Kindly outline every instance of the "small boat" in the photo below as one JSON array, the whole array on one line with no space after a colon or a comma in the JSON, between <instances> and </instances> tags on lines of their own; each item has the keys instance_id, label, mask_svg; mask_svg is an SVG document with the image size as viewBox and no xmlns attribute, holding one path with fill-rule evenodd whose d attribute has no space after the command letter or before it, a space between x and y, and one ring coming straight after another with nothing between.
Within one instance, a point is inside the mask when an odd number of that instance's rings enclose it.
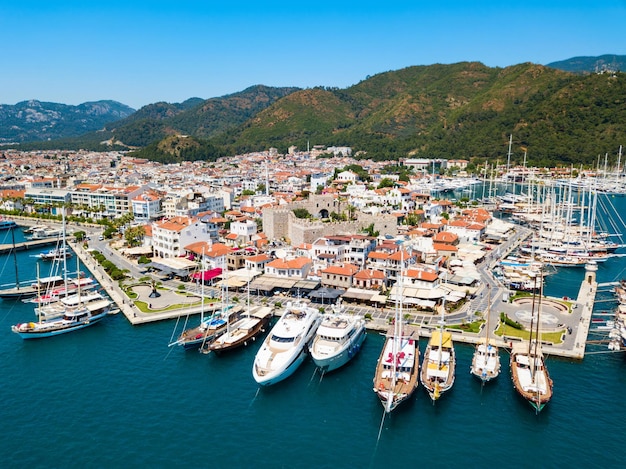
<instances>
[{"instance_id":1,"label":"small boat","mask_svg":"<svg viewBox=\"0 0 626 469\"><path fill-rule=\"evenodd\" d=\"M18 226L16 222L12 220L8 220L1 217L0 218L0 230L8 230L16 228Z\"/></svg>"},{"instance_id":2,"label":"small boat","mask_svg":"<svg viewBox=\"0 0 626 469\"><path fill-rule=\"evenodd\" d=\"M540 412L552 397L552 393L553 383L545 366L545 360L537 341L534 341L534 347L532 341L527 344L521 342L517 342L513 344L510 357L512 380L516 391L525 399L529 402L536 412Z\"/></svg>"},{"instance_id":3,"label":"small boat","mask_svg":"<svg viewBox=\"0 0 626 469\"><path fill-rule=\"evenodd\" d=\"M45 227L39 227L32 230L30 238L33 240L53 238L59 237L63 234L61 229L44 226Z\"/></svg>"},{"instance_id":4,"label":"small boat","mask_svg":"<svg viewBox=\"0 0 626 469\"><path fill-rule=\"evenodd\" d=\"M433 402L439 399L442 393L448 390L453 386L455 377L455 352L451 333L444 330L444 318L445 304L441 306L442 318L440 321L440 328L433 331L424 355L420 378L423 385L429 394Z\"/></svg>"},{"instance_id":5,"label":"small boat","mask_svg":"<svg viewBox=\"0 0 626 469\"><path fill-rule=\"evenodd\" d=\"M36 256L42 260L59 260L64 258L68 258L72 256L71 250L66 247L59 247L61 248L56 248L43 252Z\"/></svg>"},{"instance_id":6,"label":"small boat","mask_svg":"<svg viewBox=\"0 0 626 469\"><path fill-rule=\"evenodd\" d=\"M489 338L490 330L491 298L491 291L489 285L488 290L488 299L487 318L485 326L485 337L476 347L474 352L470 369L470 373L479 378L483 384L495 378L499 375L501 366L498 348Z\"/></svg>"},{"instance_id":7,"label":"small boat","mask_svg":"<svg viewBox=\"0 0 626 469\"><path fill-rule=\"evenodd\" d=\"M177 337L176 341L169 343L170 347L175 345L182 346L186 350L194 349L199 350L206 346L226 332L228 323L241 308L240 306L227 305L217 310L207 318L201 317L200 323L195 327L184 329L182 333Z\"/></svg>"},{"instance_id":8,"label":"small boat","mask_svg":"<svg viewBox=\"0 0 626 469\"><path fill-rule=\"evenodd\" d=\"M304 360L308 344L312 339L321 321L321 315L318 309L309 306L301 301L293 303L288 302L282 316L274 326L260 348L255 357L252 372L254 378L257 383L264 386L275 384L291 376Z\"/></svg>"},{"instance_id":9,"label":"small boat","mask_svg":"<svg viewBox=\"0 0 626 469\"><path fill-rule=\"evenodd\" d=\"M254 307L239 314L235 313L237 317L234 321L231 320L227 321L226 332L211 341L207 342L201 349L205 353L212 351L219 353L236 349L256 340L256 337L266 330L272 315L272 308L268 307Z\"/></svg>"},{"instance_id":10,"label":"small boat","mask_svg":"<svg viewBox=\"0 0 626 469\"><path fill-rule=\"evenodd\" d=\"M44 304L54 302L71 295L75 295L79 290L84 291L93 289L98 285L91 277L78 277L75 278L64 280L60 283L52 284L47 284L40 282L42 286L46 285L47 288L39 290L42 293L37 295L34 298L26 299L25 302Z\"/></svg>"},{"instance_id":11,"label":"small boat","mask_svg":"<svg viewBox=\"0 0 626 469\"><path fill-rule=\"evenodd\" d=\"M349 362L359 351L366 336L365 321L362 316L347 313L341 305L341 299L333 307L331 313L323 315L322 321L309 348L310 354L313 361L323 372L333 371Z\"/></svg>"}]
</instances>

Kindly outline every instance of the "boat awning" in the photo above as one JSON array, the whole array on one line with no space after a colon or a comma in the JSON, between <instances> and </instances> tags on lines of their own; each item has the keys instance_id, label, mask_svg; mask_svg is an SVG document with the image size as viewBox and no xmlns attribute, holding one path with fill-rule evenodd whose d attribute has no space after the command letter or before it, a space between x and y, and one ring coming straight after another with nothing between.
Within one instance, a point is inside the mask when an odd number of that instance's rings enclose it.
<instances>
[{"instance_id":1,"label":"boat awning","mask_svg":"<svg viewBox=\"0 0 626 469\"><path fill-rule=\"evenodd\" d=\"M452 348L452 336L450 332L444 331L442 336L440 330L433 330L430 341L431 344L437 344L437 345L441 342L443 348Z\"/></svg>"}]
</instances>

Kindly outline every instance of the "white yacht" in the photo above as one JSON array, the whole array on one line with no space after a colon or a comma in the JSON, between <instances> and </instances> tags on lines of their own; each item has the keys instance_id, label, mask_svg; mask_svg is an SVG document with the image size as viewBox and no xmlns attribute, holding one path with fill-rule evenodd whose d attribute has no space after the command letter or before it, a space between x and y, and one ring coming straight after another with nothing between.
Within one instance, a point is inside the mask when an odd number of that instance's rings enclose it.
<instances>
[{"instance_id":1,"label":"white yacht","mask_svg":"<svg viewBox=\"0 0 626 469\"><path fill-rule=\"evenodd\" d=\"M311 340L320 324L322 318L318 310L302 302L290 303L289 301L282 316L272 329L257 353L254 361L252 373L256 382L265 386L274 384L287 378L295 371L304 360L308 344Z\"/></svg>"},{"instance_id":2,"label":"white yacht","mask_svg":"<svg viewBox=\"0 0 626 469\"><path fill-rule=\"evenodd\" d=\"M333 309L332 313L324 316L312 343L309 348L311 357L315 364L325 372L332 371L344 365L357 354L366 336L365 321L362 316L346 313L339 302Z\"/></svg>"}]
</instances>

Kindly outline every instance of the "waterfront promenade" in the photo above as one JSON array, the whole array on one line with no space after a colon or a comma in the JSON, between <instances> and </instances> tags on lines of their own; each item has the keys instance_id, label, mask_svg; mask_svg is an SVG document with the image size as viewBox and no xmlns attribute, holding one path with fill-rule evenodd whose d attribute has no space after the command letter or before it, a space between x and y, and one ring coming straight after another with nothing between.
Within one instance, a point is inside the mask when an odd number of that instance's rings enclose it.
<instances>
[{"instance_id":1,"label":"waterfront promenade","mask_svg":"<svg viewBox=\"0 0 626 469\"><path fill-rule=\"evenodd\" d=\"M157 298L148 298L149 288L137 289L137 300L150 305L153 311L145 312L137 307L116 282L112 280L81 243L69 242L86 267L105 290L130 323L134 325L177 318L211 311L222 306L219 302L203 307L199 304L200 298L197 291L189 291L189 284L185 291L196 295L195 306L167 309L173 302L182 303L177 291L178 282L170 280L171 285L163 286L162 295ZM490 274L500 259L519 246L530 235L530 229L518 228L513 236L485 259L479 267L481 278L480 286L475 296L464 304L459 310L445 314L446 326L460 325L480 319L476 312L486 313L491 292L491 323L495 326L489 333L489 337L500 347L507 349L516 338L499 336L494 334L499 322L500 311L512 318L530 313L518 304L502 301L503 295L509 292ZM548 316L554 319L542 325L542 330L553 332L562 331L562 342L558 344L543 343L544 352L551 355L579 359L584 358L585 348L597 286L595 280L583 282L576 300L571 302L571 308L549 310ZM356 314L371 316L367 326L369 330L386 331L394 315L395 305L380 308L351 304L347 307ZM438 325L440 318L439 314L419 312L407 308L410 325L419 329L420 336L429 337ZM484 336L484 331L472 333L451 326L454 341L476 345ZM138 266L109 247L105 248L106 256L117 265L136 273ZM289 300L283 297L266 297L260 298L255 296L251 301L255 304L262 304L274 308L275 315L281 312L278 304ZM561 299L551 299L556 302Z\"/></svg>"}]
</instances>

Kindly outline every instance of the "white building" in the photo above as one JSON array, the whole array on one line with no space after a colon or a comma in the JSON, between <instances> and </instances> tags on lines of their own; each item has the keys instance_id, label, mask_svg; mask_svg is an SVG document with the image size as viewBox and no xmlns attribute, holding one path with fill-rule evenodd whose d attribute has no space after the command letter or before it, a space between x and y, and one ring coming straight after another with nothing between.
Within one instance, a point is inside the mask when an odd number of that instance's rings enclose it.
<instances>
[{"instance_id":1,"label":"white building","mask_svg":"<svg viewBox=\"0 0 626 469\"><path fill-rule=\"evenodd\" d=\"M211 238L206 225L196 218L184 217L175 217L155 222L152 226L152 241L154 256L163 258L178 257L184 254L184 247L193 243L201 241L207 241Z\"/></svg>"}]
</instances>

